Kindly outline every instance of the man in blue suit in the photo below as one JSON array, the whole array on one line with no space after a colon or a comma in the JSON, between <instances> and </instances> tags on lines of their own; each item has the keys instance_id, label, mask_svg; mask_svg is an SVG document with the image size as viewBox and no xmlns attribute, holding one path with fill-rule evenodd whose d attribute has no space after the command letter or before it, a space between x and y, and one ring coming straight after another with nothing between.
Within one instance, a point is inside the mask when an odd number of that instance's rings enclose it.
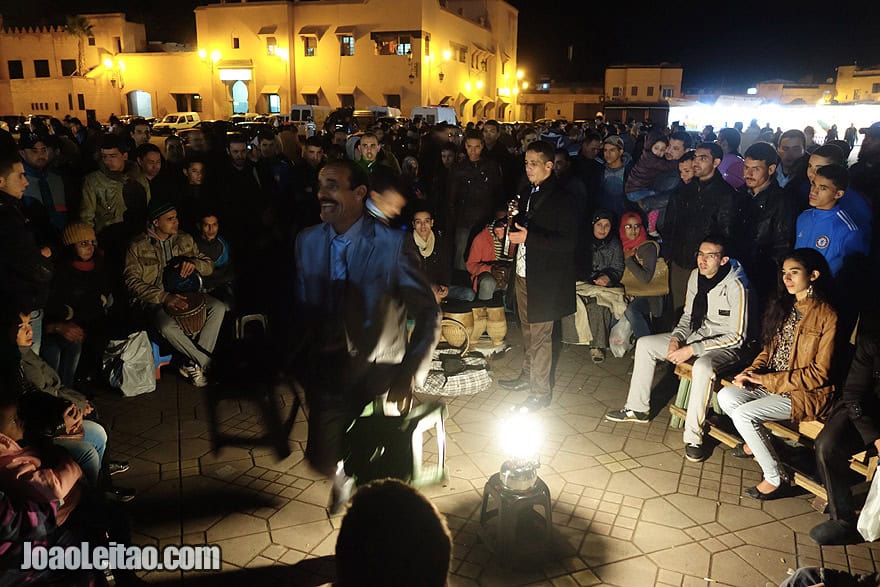
<instances>
[{"instance_id":1,"label":"man in blue suit","mask_svg":"<svg viewBox=\"0 0 880 587\"><path fill-rule=\"evenodd\" d=\"M363 170L348 161L329 162L319 173L319 201L322 224L308 228L300 234L296 242L295 335L296 370L309 406L309 429L306 456L312 466L328 475L337 473L345 431L366 405L386 392L388 401L403 405L411 400L413 383L425 378L439 335L440 312L430 285L420 271L416 250L404 232L389 228L365 212L364 201L368 191L368 180ZM406 317L414 319L415 327L407 341Z\"/></svg>"}]
</instances>

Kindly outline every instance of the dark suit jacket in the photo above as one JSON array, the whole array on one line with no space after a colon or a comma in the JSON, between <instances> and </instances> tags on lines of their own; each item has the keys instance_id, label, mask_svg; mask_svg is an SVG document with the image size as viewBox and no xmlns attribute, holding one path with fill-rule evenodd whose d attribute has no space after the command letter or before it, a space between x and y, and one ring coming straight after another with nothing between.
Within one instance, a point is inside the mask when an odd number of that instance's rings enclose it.
<instances>
[{"instance_id":1,"label":"dark suit jacket","mask_svg":"<svg viewBox=\"0 0 880 587\"><path fill-rule=\"evenodd\" d=\"M540 187L539 191L530 196L531 186L526 185L520 197L520 209L525 211L527 200L531 198L528 208L528 233L526 243L526 278L528 298L528 322L543 322L554 321L575 312L575 254L578 228L577 207L573 195L562 187L555 176L551 175Z\"/></svg>"},{"instance_id":2,"label":"dark suit jacket","mask_svg":"<svg viewBox=\"0 0 880 587\"><path fill-rule=\"evenodd\" d=\"M344 308L331 308L333 296L330 277L330 242L337 235L328 223L308 228L299 235L296 242L295 327L296 344L301 350L298 361L310 361L309 365L298 365L314 372L323 365L344 373L341 385L347 389L336 389L340 394L354 393L358 396L375 396L387 391L386 383L371 383L370 374L374 365L396 365L397 376L413 375L419 383L427 374L432 353L439 338L440 311L430 286L420 269L415 246L405 246L405 238L412 239L407 233L389 228L365 213L361 235L351 244ZM343 312L348 351L336 355L330 363L321 360L326 340L326 325ZM415 327L408 343L406 328L407 315L414 319ZM331 378L328 372L318 376Z\"/></svg>"}]
</instances>

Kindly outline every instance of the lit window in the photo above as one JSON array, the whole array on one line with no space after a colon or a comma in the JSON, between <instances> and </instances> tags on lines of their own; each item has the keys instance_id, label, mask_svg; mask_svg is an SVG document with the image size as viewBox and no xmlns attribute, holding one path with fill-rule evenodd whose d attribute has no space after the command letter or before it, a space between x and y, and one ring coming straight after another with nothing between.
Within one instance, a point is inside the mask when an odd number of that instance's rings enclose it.
<instances>
[{"instance_id":1,"label":"lit window","mask_svg":"<svg viewBox=\"0 0 880 587\"><path fill-rule=\"evenodd\" d=\"M354 56L355 46L354 41L354 37L350 35L341 35L340 38L340 56Z\"/></svg>"},{"instance_id":2,"label":"lit window","mask_svg":"<svg viewBox=\"0 0 880 587\"><path fill-rule=\"evenodd\" d=\"M316 55L317 41L316 37L303 37L304 47L304 57L312 57Z\"/></svg>"},{"instance_id":3,"label":"lit window","mask_svg":"<svg viewBox=\"0 0 880 587\"><path fill-rule=\"evenodd\" d=\"M275 36L271 36L266 38L267 55L275 55L276 51L277 43Z\"/></svg>"}]
</instances>

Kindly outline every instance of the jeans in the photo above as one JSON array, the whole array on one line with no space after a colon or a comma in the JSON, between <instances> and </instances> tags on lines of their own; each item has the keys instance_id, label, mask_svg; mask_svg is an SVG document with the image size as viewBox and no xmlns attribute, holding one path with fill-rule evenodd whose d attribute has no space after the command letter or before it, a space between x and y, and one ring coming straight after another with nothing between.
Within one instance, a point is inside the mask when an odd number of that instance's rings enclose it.
<instances>
[{"instance_id":1,"label":"jeans","mask_svg":"<svg viewBox=\"0 0 880 587\"><path fill-rule=\"evenodd\" d=\"M648 336L652 333L649 321L650 314L650 307L649 298L645 297L635 297L627 306L624 315L631 324L634 336L636 340L644 336Z\"/></svg>"},{"instance_id":2,"label":"jeans","mask_svg":"<svg viewBox=\"0 0 880 587\"><path fill-rule=\"evenodd\" d=\"M497 289L497 283L493 275L489 272L483 272L477 276L477 298L482 301L486 301L492 299Z\"/></svg>"},{"instance_id":3,"label":"jeans","mask_svg":"<svg viewBox=\"0 0 880 587\"><path fill-rule=\"evenodd\" d=\"M791 417L791 398L757 389L748 390L735 386L727 386L718 393L719 404L724 412L731 417L737 430L750 449L763 472L764 479L774 486L779 486L783 481L781 464L772 445L770 432L763 426L763 422L785 420Z\"/></svg>"},{"instance_id":4,"label":"jeans","mask_svg":"<svg viewBox=\"0 0 880 587\"><path fill-rule=\"evenodd\" d=\"M726 365L734 363L740 356L737 349L718 349L707 352L696 358L692 370L692 376L683 436L685 444L702 445L703 426L717 371ZM650 395L657 361L666 361L671 332L641 337L637 340L631 381L625 409L646 413L650 412Z\"/></svg>"},{"instance_id":5,"label":"jeans","mask_svg":"<svg viewBox=\"0 0 880 587\"><path fill-rule=\"evenodd\" d=\"M33 343L31 348L35 354L39 355L41 350L43 327L44 311L40 309L31 312L30 318L30 324L33 330Z\"/></svg>"},{"instance_id":6,"label":"jeans","mask_svg":"<svg viewBox=\"0 0 880 587\"><path fill-rule=\"evenodd\" d=\"M476 293L471 287L456 285L450 285L448 289L448 298L451 299L464 301L468 302L473 301L476 297Z\"/></svg>"},{"instance_id":7,"label":"jeans","mask_svg":"<svg viewBox=\"0 0 880 587\"><path fill-rule=\"evenodd\" d=\"M53 440L55 444L67 450L83 471L84 477L91 486L95 486L98 481L107 441L107 434L103 427L98 423L88 420L82 420L84 435L83 440L57 439Z\"/></svg>"},{"instance_id":8,"label":"jeans","mask_svg":"<svg viewBox=\"0 0 880 587\"><path fill-rule=\"evenodd\" d=\"M62 384L66 387L73 387L83 347L82 343L73 342L69 341L59 334L49 334L44 338L41 354L42 358L59 374Z\"/></svg>"},{"instance_id":9,"label":"jeans","mask_svg":"<svg viewBox=\"0 0 880 587\"><path fill-rule=\"evenodd\" d=\"M652 189L648 189L646 190L638 190L630 192L626 194L627 199L631 202L639 202L645 199L656 195L658 193Z\"/></svg>"}]
</instances>

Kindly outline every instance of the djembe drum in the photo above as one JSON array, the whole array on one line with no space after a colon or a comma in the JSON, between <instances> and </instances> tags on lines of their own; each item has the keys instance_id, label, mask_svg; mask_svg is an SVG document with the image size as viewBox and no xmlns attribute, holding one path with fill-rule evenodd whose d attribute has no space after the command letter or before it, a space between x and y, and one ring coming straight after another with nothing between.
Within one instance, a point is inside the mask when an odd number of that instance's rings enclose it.
<instances>
[{"instance_id":1,"label":"djembe drum","mask_svg":"<svg viewBox=\"0 0 880 587\"><path fill-rule=\"evenodd\" d=\"M207 308L204 295L198 292L188 292L177 294L187 299L187 308L184 310L176 310L166 307L165 310L175 320L186 335L192 338L198 336L205 324L207 319Z\"/></svg>"}]
</instances>

